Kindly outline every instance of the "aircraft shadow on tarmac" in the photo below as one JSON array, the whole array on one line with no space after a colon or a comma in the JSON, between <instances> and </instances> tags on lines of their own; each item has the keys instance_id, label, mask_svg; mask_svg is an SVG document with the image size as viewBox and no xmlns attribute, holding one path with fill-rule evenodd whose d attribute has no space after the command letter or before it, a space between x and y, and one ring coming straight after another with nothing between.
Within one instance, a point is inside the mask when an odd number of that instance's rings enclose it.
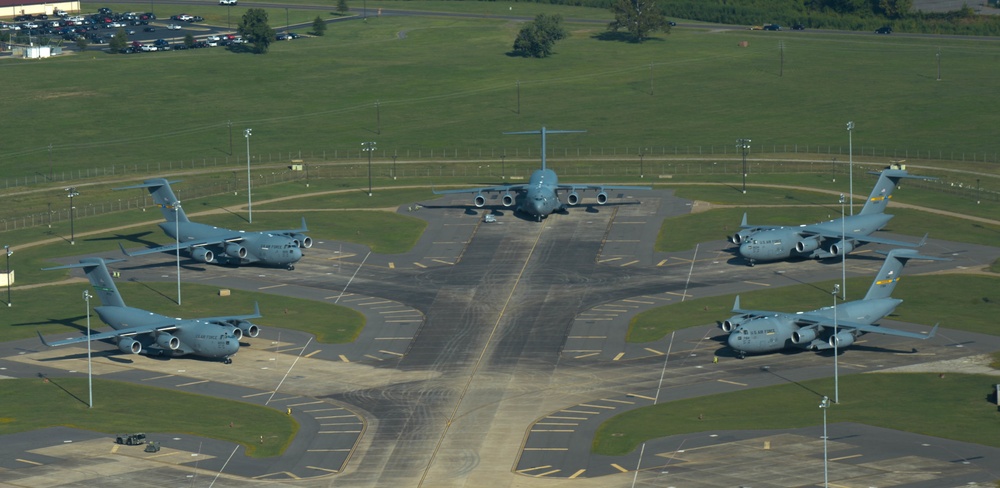
<instances>
[{"instance_id":1,"label":"aircraft shadow on tarmac","mask_svg":"<svg viewBox=\"0 0 1000 488\"><path fill-rule=\"evenodd\" d=\"M476 207L465 204L447 205L429 205L421 203L420 207L428 209L453 209L464 210L464 215L474 216L479 215L481 209L487 211L492 215L496 217L503 217L509 214L514 217L526 222L537 222L535 217L524 213L518 212L512 208L499 205L486 205L482 207ZM592 214L601 213L599 208L603 205L591 204L580 204L575 206L553 212L554 214L567 215L574 211L581 211ZM639 201L630 201L628 202L610 202L602 206L641 205Z\"/></svg>"},{"instance_id":2,"label":"aircraft shadow on tarmac","mask_svg":"<svg viewBox=\"0 0 1000 488\"><path fill-rule=\"evenodd\" d=\"M32 322L13 323L9 325L17 327L22 326L33 326L57 324L63 325L67 327L76 329L81 332L86 333L86 325L79 325L78 321L83 322L86 318L85 314L80 316L63 318L53 318Z\"/></svg>"},{"instance_id":3,"label":"aircraft shadow on tarmac","mask_svg":"<svg viewBox=\"0 0 1000 488\"><path fill-rule=\"evenodd\" d=\"M109 237L99 237L84 239L88 242L100 242L107 241L118 242L125 241L143 245L147 247L155 247L161 244L142 238L152 233L150 230L145 232L142 232L130 234L114 234Z\"/></svg>"}]
</instances>

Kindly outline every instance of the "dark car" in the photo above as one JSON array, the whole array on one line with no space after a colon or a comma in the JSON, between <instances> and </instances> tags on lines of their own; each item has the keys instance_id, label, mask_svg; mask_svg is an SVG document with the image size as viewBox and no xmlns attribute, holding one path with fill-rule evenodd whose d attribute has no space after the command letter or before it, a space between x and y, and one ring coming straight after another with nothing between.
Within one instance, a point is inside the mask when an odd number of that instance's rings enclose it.
<instances>
[{"instance_id":1,"label":"dark car","mask_svg":"<svg viewBox=\"0 0 1000 488\"><path fill-rule=\"evenodd\" d=\"M150 26L148 27L146 27L142 30L145 32L155 32L156 29L154 27Z\"/></svg>"},{"instance_id":2,"label":"dark car","mask_svg":"<svg viewBox=\"0 0 1000 488\"><path fill-rule=\"evenodd\" d=\"M675 21L668 21L668 25L672 27L672 26L676 26L677 25Z\"/></svg>"},{"instance_id":3,"label":"dark car","mask_svg":"<svg viewBox=\"0 0 1000 488\"><path fill-rule=\"evenodd\" d=\"M297 39L300 38L300 35L296 33L292 32L291 32L289 33L288 34L289 40L293 39Z\"/></svg>"},{"instance_id":4,"label":"dark car","mask_svg":"<svg viewBox=\"0 0 1000 488\"><path fill-rule=\"evenodd\" d=\"M876 30L875 31L876 34L891 34L893 30L891 26L883 26Z\"/></svg>"},{"instance_id":5,"label":"dark car","mask_svg":"<svg viewBox=\"0 0 1000 488\"><path fill-rule=\"evenodd\" d=\"M805 26L803 24L799 23L795 24L792 27L793 30L805 30Z\"/></svg>"},{"instance_id":6,"label":"dark car","mask_svg":"<svg viewBox=\"0 0 1000 488\"><path fill-rule=\"evenodd\" d=\"M780 25L776 24L768 24L764 25L764 30L773 31L778 31L781 29Z\"/></svg>"}]
</instances>

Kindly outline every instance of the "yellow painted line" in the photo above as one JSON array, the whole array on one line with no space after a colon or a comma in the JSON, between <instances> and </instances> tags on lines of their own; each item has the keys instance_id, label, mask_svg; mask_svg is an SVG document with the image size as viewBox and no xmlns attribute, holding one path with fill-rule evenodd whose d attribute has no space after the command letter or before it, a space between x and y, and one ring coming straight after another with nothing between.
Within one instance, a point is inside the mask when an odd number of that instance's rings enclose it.
<instances>
[{"instance_id":1,"label":"yellow painted line","mask_svg":"<svg viewBox=\"0 0 1000 488\"><path fill-rule=\"evenodd\" d=\"M393 262L389 262L388 265L389 269L394 269L395 267Z\"/></svg>"},{"instance_id":2,"label":"yellow painted line","mask_svg":"<svg viewBox=\"0 0 1000 488\"><path fill-rule=\"evenodd\" d=\"M568 479L574 479L578 477L583 474L586 470L587 469L580 469L568 477Z\"/></svg>"},{"instance_id":3,"label":"yellow painted line","mask_svg":"<svg viewBox=\"0 0 1000 488\"><path fill-rule=\"evenodd\" d=\"M254 479L265 479L274 476L284 475L293 479L302 479L291 472L286 471L277 472L256 476L255 475Z\"/></svg>"},{"instance_id":4,"label":"yellow painted line","mask_svg":"<svg viewBox=\"0 0 1000 488\"><path fill-rule=\"evenodd\" d=\"M141 381L149 381L174 377L176 375L160 375L162 376L158 376L144 379Z\"/></svg>"},{"instance_id":5,"label":"yellow painted line","mask_svg":"<svg viewBox=\"0 0 1000 488\"><path fill-rule=\"evenodd\" d=\"M612 359L615 361L617 361L621 359L625 354L624 352L620 352Z\"/></svg>"},{"instance_id":6,"label":"yellow painted line","mask_svg":"<svg viewBox=\"0 0 1000 488\"><path fill-rule=\"evenodd\" d=\"M747 384L732 381L720 379L716 381L739 386L747 386Z\"/></svg>"},{"instance_id":7,"label":"yellow painted line","mask_svg":"<svg viewBox=\"0 0 1000 488\"><path fill-rule=\"evenodd\" d=\"M400 357L401 357L405 354L392 351L384 350L380 350L378 351L384 354L394 355Z\"/></svg>"},{"instance_id":8,"label":"yellow painted line","mask_svg":"<svg viewBox=\"0 0 1000 488\"><path fill-rule=\"evenodd\" d=\"M258 290L263 290L281 287L287 286L287 284L278 284L276 285L272 285L263 287L259 287Z\"/></svg>"},{"instance_id":9,"label":"yellow painted line","mask_svg":"<svg viewBox=\"0 0 1000 488\"><path fill-rule=\"evenodd\" d=\"M639 262L639 260L634 260L629 262L621 264L620 266L622 267L629 266L631 265Z\"/></svg>"},{"instance_id":10,"label":"yellow painted line","mask_svg":"<svg viewBox=\"0 0 1000 488\"><path fill-rule=\"evenodd\" d=\"M671 292L667 292L667 294L684 297L689 297L692 295L681 293Z\"/></svg>"},{"instance_id":11,"label":"yellow painted line","mask_svg":"<svg viewBox=\"0 0 1000 488\"><path fill-rule=\"evenodd\" d=\"M413 264L418 267L422 268L426 268L428 267L418 262L414 262Z\"/></svg>"},{"instance_id":12,"label":"yellow painted line","mask_svg":"<svg viewBox=\"0 0 1000 488\"><path fill-rule=\"evenodd\" d=\"M615 258L611 258L602 260L598 260L598 263L610 262L611 261L621 260L623 258L619 257L613 257Z\"/></svg>"},{"instance_id":13,"label":"yellow painted line","mask_svg":"<svg viewBox=\"0 0 1000 488\"><path fill-rule=\"evenodd\" d=\"M273 393L273 391L266 391L268 392L263 392L245 395L241 397L243 398L250 398L258 396L267 395L269 395Z\"/></svg>"},{"instance_id":14,"label":"yellow painted line","mask_svg":"<svg viewBox=\"0 0 1000 488\"><path fill-rule=\"evenodd\" d=\"M343 362L349 363L350 361L346 356L341 354L340 356L339 354L339 359Z\"/></svg>"},{"instance_id":15,"label":"yellow painted line","mask_svg":"<svg viewBox=\"0 0 1000 488\"><path fill-rule=\"evenodd\" d=\"M456 263L452 262L451 262L440 259L432 259L432 261L444 264L452 265Z\"/></svg>"},{"instance_id":16,"label":"yellow painted line","mask_svg":"<svg viewBox=\"0 0 1000 488\"><path fill-rule=\"evenodd\" d=\"M570 449L566 448L524 448L524 451L567 451Z\"/></svg>"},{"instance_id":17,"label":"yellow painted line","mask_svg":"<svg viewBox=\"0 0 1000 488\"><path fill-rule=\"evenodd\" d=\"M368 354L367 354L363 356L372 359L382 361L383 359L379 357Z\"/></svg>"},{"instance_id":18,"label":"yellow painted line","mask_svg":"<svg viewBox=\"0 0 1000 488\"><path fill-rule=\"evenodd\" d=\"M596 352L594 353L592 353L580 355L573 357L576 359L580 359L593 356L600 354Z\"/></svg>"},{"instance_id":19,"label":"yellow painted line","mask_svg":"<svg viewBox=\"0 0 1000 488\"><path fill-rule=\"evenodd\" d=\"M538 466L515 471L521 473L528 473L532 471L552 468L552 466L550 465L546 465L542 466Z\"/></svg>"},{"instance_id":20,"label":"yellow painted line","mask_svg":"<svg viewBox=\"0 0 1000 488\"><path fill-rule=\"evenodd\" d=\"M614 410L616 407L604 405L582 404L578 405L582 407L595 408L600 408L605 409Z\"/></svg>"},{"instance_id":21,"label":"yellow painted line","mask_svg":"<svg viewBox=\"0 0 1000 488\"><path fill-rule=\"evenodd\" d=\"M560 410L561 413L577 414L592 415L597 415L601 413L602 412L592 411L583 411L577 410L563 409L565 410Z\"/></svg>"},{"instance_id":22,"label":"yellow painted line","mask_svg":"<svg viewBox=\"0 0 1000 488\"><path fill-rule=\"evenodd\" d=\"M661 260L658 264L657 262L656 266L663 266L669 260L665 259L663 260Z\"/></svg>"},{"instance_id":23,"label":"yellow painted line","mask_svg":"<svg viewBox=\"0 0 1000 488\"><path fill-rule=\"evenodd\" d=\"M560 469L555 469L553 470L535 475L533 476L536 477L543 477L547 476L551 474L557 473L561 471Z\"/></svg>"},{"instance_id":24,"label":"yellow painted line","mask_svg":"<svg viewBox=\"0 0 1000 488\"><path fill-rule=\"evenodd\" d=\"M772 285L764 283L749 281L744 281L744 283L760 286L767 287L771 286Z\"/></svg>"},{"instance_id":25,"label":"yellow painted line","mask_svg":"<svg viewBox=\"0 0 1000 488\"><path fill-rule=\"evenodd\" d=\"M660 351L650 348L645 348L643 349L657 355L664 355L664 353Z\"/></svg>"},{"instance_id":26,"label":"yellow painted line","mask_svg":"<svg viewBox=\"0 0 1000 488\"><path fill-rule=\"evenodd\" d=\"M611 466L618 470L622 472L629 472L629 470L625 468L624 468L619 465L615 463L611 463Z\"/></svg>"},{"instance_id":27,"label":"yellow painted line","mask_svg":"<svg viewBox=\"0 0 1000 488\"><path fill-rule=\"evenodd\" d=\"M830 458L829 461L838 461L842 460L855 458L860 457L863 455L861 454L852 454L854 455L850 455L836 458Z\"/></svg>"},{"instance_id":28,"label":"yellow painted line","mask_svg":"<svg viewBox=\"0 0 1000 488\"><path fill-rule=\"evenodd\" d=\"M601 400L604 401L616 403L620 403L629 405L633 405L636 403L630 401L615 399L602 398Z\"/></svg>"},{"instance_id":29,"label":"yellow painted line","mask_svg":"<svg viewBox=\"0 0 1000 488\"><path fill-rule=\"evenodd\" d=\"M111 454L113 454L117 453L118 449L119 449L120 445L116 444L114 445L113 445L111 450Z\"/></svg>"},{"instance_id":30,"label":"yellow painted line","mask_svg":"<svg viewBox=\"0 0 1000 488\"><path fill-rule=\"evenodd\" d=\"M309 358L316 354L317 354L322 351L320 350L316 350L306 355L303 357Z\"/></svg>"},{"instance_id":31,"label":"yellow painted line","mask_svg":"<svg viewBox=\"0 0 1000 488\"><path fill-rule=\"evenodd\" d=\"M17 461L25 463L39 466L43 464L41 463L40 463L28 460L17 458Z\"/></svg>"},{"instance_id":32,"label":"yellow painted line","mask_svg":"<svg viewBox=\"0 0 1000 488\"><path fill-rule=\"evenodd\" d=\"M181 387L195 385L209 382L209 380L202 380L200 381L196 381L182 384L174 385L177 387Z\"/></svg>"},{"instance_id":33,"label":"yellow painted line","mask_svg":"<svg viewBox=\"0 0 1000 488\"><path fill-rule=\"evenodd\" d=\"M631 299L624 299L623 302L632 303L649 304L653 304L656 302L650 302L637 300Z\"/></svg>"},{"instance_id":34,"label":"yellow painted line","mask_svg":"<svg viewBox=\"0 0 1000 488\"><path fill-rule=\"evenodd\" d=\"M636 394L629 394L630 397L638 398L653 401L651 400L655 400L655 398L647 396Z\"/></svg>"}]
</instances>

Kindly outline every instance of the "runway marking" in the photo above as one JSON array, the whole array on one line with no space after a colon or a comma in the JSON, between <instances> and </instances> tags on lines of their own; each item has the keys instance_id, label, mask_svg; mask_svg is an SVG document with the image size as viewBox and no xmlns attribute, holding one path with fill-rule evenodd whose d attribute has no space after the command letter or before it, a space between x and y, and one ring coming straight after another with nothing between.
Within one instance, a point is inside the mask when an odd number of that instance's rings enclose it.
<instances>
[{"instance_id":1,"label":"runway marking","mask_svg":"<svg viewBox=\"0 0 1000 488\"><path fill-rule=\"evenodd\" d=\"M393 262L389 262L388 265L389 269L394 269L395 267L394 263Z\"/></svg>"},{"instance_id":2,"label":"runway marking","mask_svg":"<svg viewBox=\"0 0 1000 488\"><path fill-rule=\"evenodd\" d=\"M427 268L427 266L422 264L418 262L414 262L413 264L418 267L423 268Z\"/></svg>"},{"instance_id":3,"label":"runway marking","mask_svg":"<svg viewBox=\"0 0 1000 488\"><path fill-rule=\"evenodd\" d=\"M625 472L629 472L629 470L625 468L624 468L619 465L615 463L611 463L611 466L616 469L624 473Z\"/></svg>"},{"instance_id":4,"label":"runway marking","mask_svg":"<svg viewBox=\"0 0 1000 488\"><path fill-rule=\"evenodd\" d=\"M627 396L637 398L653 401L651 400L655 400L655 398L637 394L627 394Z\"/></svg>"},{"instance_id":5,"label":"runway marking","mask_svg":"<svg viewBox=\"0 0 1000 488\"><path fill-rule=\"evenodd\" d=\"M278 399L273 399L270 401L277 402L283 402L295 399L300 398L299 394L294 396Z\"/></svg>"},{"instance_id":6,"label":"runway marking","mask_svg":"<svg viewBox=\"0 0 1000 488\"><path fill-rule=\"evenodd\" d=\"M312 352L304 356L304 357L309 358L316 354L317 354L322 351L320 350L316 350Z\"/></svg>"},{"instance_id":7,"label":"runway marking","mask_svg":"<svg viewBox=\"0 0 1000 488\"><path fill-rule=\"evenodd\" d=\"M665 354L660 351L650 348L645 348L643 349L657 355L662 355Z\"/></svg>"},{"instance_id":8,"label":"runway marking","mask_svg":"<svg viewBox=\"0 0 1000 488\"><path fill-rule=\"evenodd\" d=\"M387 320L384 322L389 323L407 323L422 322L422 319L409 319L407 320Z\"/></svg>"},{"instance_id":9,"label":"runway marking","mask_svg":"<svg viewBox=\"0 0 1000 488\"><path fill-rule=\"evenodd\" d=\"M744 283L761 286L766 287L772 286L769 284L764 283L749 281L744 281Z\"/></svg>"},{"instance_id":10,"label":"runway marking","mask_svg":"<svg viewBox=\"0 0 1000 488\"><path fill-rule=\"evenodd\" d=\"M451 262L440 259L432 259L433 262L436 262L444 264L453 265L456 263L452 262Z\"/></svg>"},{"instance_id":11,"label":"runway marking","mask_svg":"<svg viewBox=\"0 0 1000 488\"><path fill-rule=\"evenodd\" d=\"M243 398L250 398L258 396L267 395L271 394L274 392L270 391L268 392L263 392L250 394L242 396L240 397Z\"/></svg>"},{"instance_id":12,"label":"runway marking","mask_svg":"<svg viewBox=\"0 0 1000 488\"><path fill-rule=\"evenodd\" d=\"M530 432L545 433L571 433L575 432L575 429L531 429Z\"/></svg>"},{"instance_id":13,"label":"runway marking","mask_svg":"<svg viewBox=\"0 0 1000 488\"><path fill-rule=\"evenodd\" d=\"M289 477L293 479L302 479L291 472L285 471L278 472L272 473L256 476L252 479L264 479L273 476L283 475Z\"/></svg>"},{"instance_id":14,"label":"runway marking","mask_svg":"<svg viewBox=\"0 0 1000 488\"><path fill-rule=\"evenodd\" d=\"M690 297L693 296L685 293L667 292L667 294L684 297Z\"/></svg>"},{"instance_id":15,"label":"runway marking","mask_svg":"<svg viewBox=\"0 0 1000 488\"><path fill-rule=\"evenodd\" d=\"M385 354L394 355L400 357L401 357L405 354L392 351L384 350L380 350L378 351Z\"/></svg>"},{"instance_id":16,"label":"runway marking","mask_svg":"<svg viewBox=\"0 0 1000 488\"><path fill-rule=\"evenodd\" d=\"M615 320L615 317L591 317L589 318L585 318L581 320L594 321L608 321Z\"/></svg>"},{"instance_id":17,"label":"runway marking","mask_svg":"<svg viewBox=\"0 0 1000 488\"><path fill-rule=\"evenodd\" d=\"M568 336L568 338L573 339L605 339L608 337L606 336Z\"/></svg>"},{"instance_id":18,"label":"runway marking","mask_svg":"<svg viewBox=\"0 0 1000 488\"><path fill-rule=\"evenodd\" d=\"M388 303L392 303L391 301L387 300L382 300L378 301L364 303L360 303L357 305L364 306L369 306L379 304Z\"/></svg>"},{"instance_id":19,"label":"runway marking","mask_svg":"<svg viewBox=\"0 0 1000 488\"><path fill-rule=\"evenodd\" d=\"M350 449L307 449L306 452L350 452Z\"/></svg>"},{"instance_id":20,"label":"runway marking","mask_svg":"<svg viewBox=\"0 0 1000 488\"><path fill-rule=\"evenodd\" d=\"M600 400L604 401L616 403L620 403L629 405L633 405L636 403L630 401L614 399L603 398Z\"/></svg>"},{"instance_id":21,"label":"runway marking","mask_svg":"<svg viewBox=\"0 0 1000 488\"><path fill-rule=\"evenodd\" d=\"M340 426L355 425L364 425L363 422L359 422L355 421L357 422L344 422L324 423L320 423L321 426L326 427Z\"/></svg>"},{"instance_id":22,"label":"runway marking","mask_svg":"<svg viewBox=\"0 0 1000 488\"><path fill-rule=\"evenodd\" d=\"M621 257L613 257L615 258L611 258L600 260L598 260L598 263L602 263L607 262L619 260L624 259Z\"/></svg>"},{"instance_id":23,"label":"runway marking","mask_svg":"<svg viewBox=\"0 0 1000 488\"><path fill-rule=\"evenodd\" d=\"M294 347L291 347L279 350L278 352L280 353L284 353L292 351L297 351L302 350L304 346L298 346Z\"/></svg>"},{"instance_id":24,"label":"runway marking","mask_svg":"<svg viewBox=\"0 0 1000 488\"><path fill-rule=\"evenodd\" d=\"M527 473L531 471L545 469L549 469L553 467L550 465L545 465L543 466L538 466L529 468L525 468L520 470L516 470L516 472L521 473Z\"/></svg>"},{"instance_id":25,"label":"runway marking","mask_svg":"<svg viewBox=\"0 0 1000 488\"><path fill-rule=\"evenodd\" d=\"M560 469L555 469L550 471L533 475L533 476L537 478L539 477L543 477L547 476L551 474L557 473L561 471Z\"/></svg>"},{"instance_id":26,"label":"runway marking","mask_svg":"<svg viewBox=\"0 0 1000 488\"><path fill-rule=\"evenodd\" d=\"M175 385L177 387L181 387L195 385L209 382L209 380L200 380L202 381L197 381L186 383Z\"/></svg>"},{"instance_id":27,"label":"runway marking","mask_svg":"<svg viewBox=\"0 0 1000 488\"><path fill-rule=\"evenodd\" d=\"M405 308L401 309L384 311L378 312L381 314L387 314L406 313L412 313L413 311L414 310L408 308Z\"/></svg>"},{"instance_id":28,"label":"runway marking","mask_svg":"<svg viewBox=\"0 0 1000 488\"><path fill-rule=\"evenodd\" d=\"M324 471L328 473L339 473L340 471L333 469L321 468L317 466L305 466L310 469L314 469L317 471Z\"/></svg>"},{"instance_id":29,"label":"runway marking","mask_svg":"<svg viewBox=\"0 0 1000 488\"><path fill-rule=\"evenodd\" d=\"M670 297L665 297L657 295L658 296L643 295L640 297L653 300L666 301L671 301L674 299Z\"/></svg>"},{"instance_id":30,"label":"runway marking","mask_svg":"<svg viewBox=\"0 0 1000 488\"><path fill-rule=\"evenodd\" d=\"M352 431L319 431L316 433L321 434L357 434L361 432L361 430L354 430Z\"/></svg>"},{"instance_id":31,"label":"runway marking","mask_svg":"<svg viewBox=\"0 0 1000 488\"><path fill-rule=\"evenodd\" d=\"M625 313L629 311L630 310L624 309L600 309L594 308L596 309L591 309L593 310L603 312L621 313Z\"/></svg>"},{"instance_id":32,"label":"runway marking","mask_svg":"<svg viewBox=\"0 0 1000 488\"><path fill-rule=\"evenodd\" d=\"M148 378L142 379L142 381L149 381L174 377L175 375L170 374L172 375L164 375Z\"/></svg>"},{"instance_id":33,"label":"runway marking","mask_svg":"<svg viewBox=\"0 0 1000 488\"><path fill-rule=\"evenodd\" d=\"M637 260L634 260L629 262L621 264L620 267L624 267L632 265L641 261Z\"/></svg>"},{"instance_id":34,"label":"runway marking","mask_svg":"<svg viewBox=\"0 0 1000 488\"><path fill-rule=\"evenodd\" d=\"M578 405L582 407L596 408L600 408L613 410L617 408L616 407L603 405L583 404Z\"/></svg>"},{"instance_id":35,"label":"runway marking","mask_svg":"<svg viewBox=\"0 0 1000 488\"><path fill-rule=\"evenodd\" d=\"M550 425L571 426L577 426L581 425L578 423L572 422L539 422L534 425Z\"/></svg>"},{"instance_id":36,"label":"runway marking","mask_svg":"<svg viewBox=\"0 0 1000 488\"><path fill-rule=\"evenodd\" d=\"M668 260L666 259L664 259L662 260L655 265L657 266L663 266Z\"/></svg>"},{"instance_id":37,"label":"runway marking","mask_svg":"<svg viewBox=\"0 0 1000 488\"><path fill-rule=\"evenodd\" d=\"M38 466L42 465L42 463L32 461L18 458L16 460L20 462L21 462Z\"/></svg>"},{"instance_id":38,"label":"runway marking","mask_svg":"<svg viewBox=\"0 0 1000 488\"><path fill-rule=\"evenodd\" d=\"M570 448L561 447L557 448L553 447L554 448L524 448L524 451L568 451L569 449ZM540 468L532 468L535 469L542 469Z\"/></svg>"},{"instance_id":39,"label":"runway marking","mask_svg":"<svg viewBox=\"0 0 1000 488\"><path fill-rule=\"evenodd\" d=\"M718 381L724 383L740 386L747 386L747 384L732 381L728 380L720 379L716 381Z\"/></svg>"},{"instance_id":40,"label":"runway marking","mask_svg":"<svg viewBox=\"0 0 1000 488\"><path fill-rule=\"evenodd\" d=\"M566 417L550 415L551 416L549 416L544 417L550 419L569 420L579 420L584 421L589 420L589 417Z\"/></svg>"},{"instance_id":41,"label":"runway marking","mask_svg":"<svg viewBox=\"0 0 1000 488\"><path fill-rule=\"evenodd\" d=\"M339 359L343 362L347 363L351 362L346 356L341 354L340 356L339 354Z\"/></svg>"},{"instance_id":42,"label":"runway marking","mask_svg":"<svg viewBox=\"0 0 1000 488\"><path fill-rule=\"evenodd\" d=\"M838 461L842 460L855 458L860 457L863 455L861 454L853 454L855 455L851 455L835 458L830 458L829 461Z\"/></svg>"},{"instance_id":43,"label":"runway marking","mask_svg":"<svg viewBox=\"0 0 1000 488\"><path fill-rule=\"evenodd\" d=\"M586 414L584 415L597 415L601 413L599 412L593 411L586 411L572 410L566 409L564 410L560 410L561 413Z\"/></svg>"},{"instance_id":44,"label":"runway marking","mask_svg":"<svg viewBox=\"0 0 1000 488\"><path fill-rule=\"evenodd\" d=\"M576 356L573 358L577 359L580 359L597 355L599 354L599 352L595 352L593 353L585 354Z\"/></svg>"},{"instance_id":45,"label":"runway marking","mask_svg":"<svg viewBox=\"0 0 1000 488\"><path fill-rule=\"evenodd\" d=\"M272 285L263 287L259 287L258 290L263 290L281 287L287 286L287 284L275 284L277 285Z\"/></svg>"},{"instance_id":46,"label":"runway marking","mask_svg":"<svg viewBox=\"0 0 1000 488\"><path fill-rule=\"evenodd\" d=\"M631 303L648 304L653 304L656 302L651 302L643 301L632 299L624 299L623 302Z\"/></svg>"},{"instance_id":47,"label":"runway marking","mask_svg":"<svg viewBox=\"0 0 1000 488\"><path fill-rule=\"evenodd\" d=\"M330 408L319 409L309 410L304 410L304 412L309 413L317 412L332 411L341 411L345 409L343 408L332 407Z\"/></svg>"},{"instance_id":48,"label":"runway marking","mask_svg":"<svg viewBox=\"0 0 1000 488\"><path fill-rule=\"evenodd\" d=\"M321 416L315 417L315 419L320 420L330 419L343 418L355 418L356 416L352 414L347 414L349 415L343 415L325 416Z\"/></svg>"},{"instance_id":49,"label":"runway marking","mask_svg":"<svg viewBox=\"0 0 1000 488\"><path fill-rule=\"evenodd\" d=\"M615 361L617 361L621 359L625 354L624 352L620 352L612 359Z\"/></svg>"},{"instance_id":50,"label":"runway marking","mask_svg":"<svg viewBox=\"0 0 1000 488\"><path fill-rule=\"evenodd\" d=\"M587 469L580 469L568 477L568 479L574 479L578 477L583 474L586 470Z\"/></svg>"},{"instance_id":51,"label":"runway marking","mask_svg":"<svg viewBox=\"0 0 1000 488\"><path fill-rule=\"evenodd\" d=\"M412 339L412 336L408 337L377 337L373 339L375 340L408 340Z\"/></svg>"},{"instance_id":52,"label":"runway marking","mask_svg":"<svg viewBox=\"0 0 1000 488\"><path fill-rule=\"evenodd\" d=\"M374 359L379 361L383 361L384 359L379 357L368 354L366 354L363 356L372 359Z\"/></svg>"},{"instance_id":53,"label":"runway marking","mask_svg":"<svg viewBox=\"0 0 1000 488\"><path fill-rule=\"evenodd\" d=\"M319 401L313 401L311 402L307 402L303 403L293 404L286 405L286 407L297 407L306 405L310 405L321 404L325 402Z\"/></svg>"},{"instance_id":54,"label":"runway marking","mask_svg":"<svg viewBox=\"0 0 1000 488\"><path fill-rule=\"evenodd\" d=\"M113 454L117 453L118 450L120 446L116 444L114 445L113 445L110 453Z\"/></svg>"}]
</instances>

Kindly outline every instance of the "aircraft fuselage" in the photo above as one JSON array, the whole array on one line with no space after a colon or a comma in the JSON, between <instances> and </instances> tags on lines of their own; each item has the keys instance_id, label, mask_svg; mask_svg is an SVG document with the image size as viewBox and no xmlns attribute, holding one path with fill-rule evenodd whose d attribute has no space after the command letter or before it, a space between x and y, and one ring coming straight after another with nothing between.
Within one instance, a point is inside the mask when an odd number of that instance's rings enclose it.
<instances>
[{"instance_id":1,"label":"aircraft fuselage","mask_svg":"<svg viewBox=\"0 0 1000 488\"><path fill-rule=\"evenodd\" d=\"M893 216L879 213L849 216L807 226L811 232L804 232L803 227L783 226L761 230L750 235L739 247L739 255L752 263L781 260L793 257L818 257L832 255L831 246L840 243L841 239L828 239L811 234L818 229L830 234L840 233L869 235L884 227ZM852 248L856 245L852 242L848 245Z\"/></svg>"},{"instance_id":2,"label":"aircraft fuselage","mask_svg":"<svg viewBox=\"0 0 1000 488\"><path fill-rule=\"evenodd\" d=\"M171 356L194 355L209 358L228 358L237 353L239 349L239 340L231 331L233 327L211 322L206 322L196 319L173 319L162 315L131 307L117 307L99 306L94 308L101 320L117 330L150 324L160 324L174 320L176 328L158 335L170 334L179 340L177 349L164 348L158 341L157 333L138 334L130 338L141 344L143 349Z\"/></svg>"},{"instance_id":3,"label":"aircraft fuselage","mask_svg":"<svg viewBox=\"0 0 1000 488\"><path fill-rule=\"evenodd\" d=\"M178 224L171 222L163 222L158 225L169 237L177 239L179 229L181 243L200 240L238 236L242 240L226 245L209 245L201 247L212 251L212 259L205 260L204 250L196 253L194 249L188 253L198 261L213 263L230 263L237 264L258 263L269 266L286 267L298 262L302 257L302 252L297 242L289 236L258 232L235 231L195 222L182 222Z\"/></svg>"},{"instance_id":4,"label":"aircraft fuselage","mask_svg":"<svg viewBox=\"0 0 1000 488\"><path fill-rule=\"evenodd\" d=\"M558 175L550 169L541 169L533 172L517 210L534 217L539 220L565 207L559 199L556 191L558 187Z\"/></svg>"}]
</instances>

